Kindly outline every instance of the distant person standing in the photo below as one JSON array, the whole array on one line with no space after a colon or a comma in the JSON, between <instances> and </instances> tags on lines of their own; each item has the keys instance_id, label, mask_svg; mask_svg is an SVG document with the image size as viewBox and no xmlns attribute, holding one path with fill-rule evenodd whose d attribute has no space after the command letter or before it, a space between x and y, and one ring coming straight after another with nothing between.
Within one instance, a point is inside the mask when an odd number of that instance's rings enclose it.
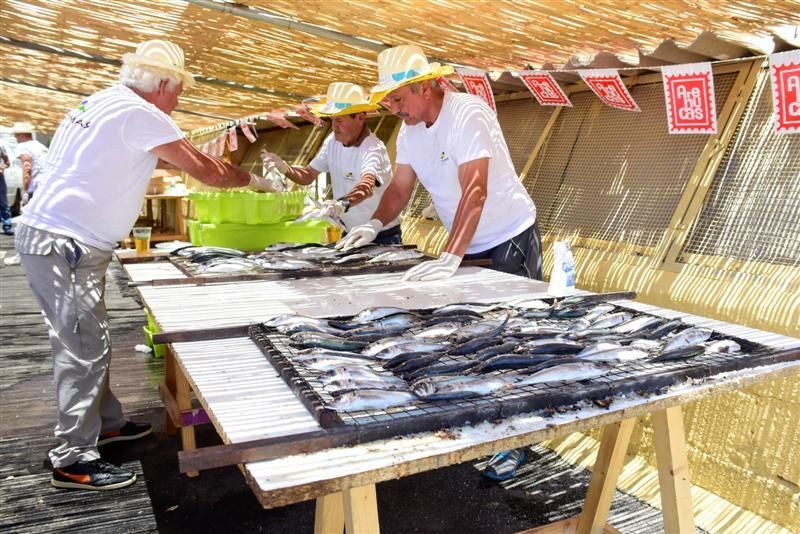
<instances>
[{"instance_id":1,"label":"distant person standing","mask_svg":"<svg viewBox=\"0 0 800 534\"><path fill-rule=\"evenodd\" d=\"M8 204L7 195L7 185L5 179L5 171L10 165L10 159L3 146L0 146L0 177L1 181L0 186L0 219L2 219L2 225L3 233L10 236L13 235L11 216L12 216L10 208Z\"/></svg>"},{"instance_id":2,"label":"distant person standing","mask_svg":"<svg viewBox=\"0 0 800 534\"><path fill-rule=\"evenodd\" d=\"M27 204L39 185L39 178L42 174L48 150L46 146L33 138L34 127L31 124L23 122L17 122L12 127L12 131L18 143L15 152L16 157L21 161L23 174L22 205Z\"/></svg>"}]
</instances>

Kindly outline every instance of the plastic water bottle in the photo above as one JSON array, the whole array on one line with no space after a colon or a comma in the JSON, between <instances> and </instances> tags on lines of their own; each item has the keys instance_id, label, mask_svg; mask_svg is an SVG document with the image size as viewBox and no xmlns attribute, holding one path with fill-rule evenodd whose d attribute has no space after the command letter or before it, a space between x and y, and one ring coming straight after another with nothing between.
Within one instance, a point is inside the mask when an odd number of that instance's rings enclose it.
<instances>
[{"instance_id":1,"label":"plastic water bottle","mask_svg":"<svg viewBox=\"0 0 800 534\"><path fill-rule=\"evenodd\" d=\"M552 296L564 296L569 295L575 292L575 265L574 258L569 245L568 241L557 241L553 243L554 260L548 292Z\"/></svg>"}]
</instances>

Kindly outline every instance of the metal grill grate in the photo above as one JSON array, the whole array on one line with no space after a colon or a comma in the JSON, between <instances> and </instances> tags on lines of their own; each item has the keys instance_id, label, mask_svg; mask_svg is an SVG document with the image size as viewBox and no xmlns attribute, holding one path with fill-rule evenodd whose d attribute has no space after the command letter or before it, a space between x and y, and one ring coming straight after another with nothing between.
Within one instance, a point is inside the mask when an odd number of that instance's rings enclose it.
<instances>
[{"instance_id":1,"label":"metal grill grate","mask_svg":"<svg viewBox=\"0 0 800 534\"><path fill-rule=\"evenodd\" d=\"M262 325L250 326L251 337L298 397L325 428L344 425L357 429L376 428L383 429L387 434L429 430L452 424L489 420L525 412L571 406L584 401L605 399L619 394L656 392L663 388L692 379L701 379L715 374L787 361L796 360L799 355L797 349L781 352L740 338L714 333L709 340L731 339L741 344L742 352L730 354L706 353L687 360L660 362L641 360L609 364L608 371L599 377L575 381L538 383L511 389L482 397L455 400L417 401L413 404L380 410L369 410L335 413L325 408L333 399L319 379L319 373L291 364L300 351L290 345L286 336ZM535 321L541 326L567 325L570 319L546 319ZM469 356L444 356L439 363L463 361ZM385 372L379 362L370 365L374 371ZM497 311L483 316L496 318L507 312ZM514 371L495 371L489 375L509 373ZM412 310L418 313L426 313L431 310ZM617 308L634 311L621 305Z\"/></svg>"},{"instance_id":2,"label":"metal grill grate","mask_svg":"<svg viewBox=\"0 0 800 534\"><path fill-rule=\"evenodd\" d=\"M767 72L762 72L747 107L717 171L704 205L691 230L682 252L726 257L741 260L755 260L792 266L800 266L800 136L778 134L774 131L771 86Z\"/></svg>"},{"instance_id":3,"label":"metal grill grate","mask_svg":"<svg viewBox=\"0 0 800 534\"><path fill-rule=\"evenodd\" d=\"M518 175L522 172L532 151L553 111L553 107L540 106L531 98L501 102L497 102L497 110L498 120L502 129L504 137L508 145L512 161Z\"/></svg>"},{"instance_id":4,"label":"metal grill grate","mask_svg":"<svg viewBox=\"0 0 800 534\"><path fill-rule=\"evenodd\" d=\"M607 241L622 242L641 247L655 247L664 234L708 137L703 135L671 135L667 133L663 88L660 82L632 87L631 93L641 109L641 113L619 111L605 106L590 92L572 93L571 98L574 108L562 110L553 131L531 169L526 182L537 207L539 223L543 233L577 236ZM736 78L736 73L717 74L714 79L718 112L726 100Z\"/></svg>"}]
</instances>

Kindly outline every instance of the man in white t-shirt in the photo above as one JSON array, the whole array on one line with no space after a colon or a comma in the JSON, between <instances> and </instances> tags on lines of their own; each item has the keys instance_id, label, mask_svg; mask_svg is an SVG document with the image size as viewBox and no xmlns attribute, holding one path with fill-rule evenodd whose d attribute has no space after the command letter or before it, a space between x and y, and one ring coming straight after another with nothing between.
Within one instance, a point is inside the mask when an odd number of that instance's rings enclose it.
<instances>
[{"instance_id":1,"label":"man in white t-shirt","mask_svg":"<svg viewBox=\"0 0 800 534\"><path fill-rule=\"evenodd\" d=\"M380 101L403 121L397 140L396 169L390 186L372 219L366 224L353 230L337 246L345 248L370 241L385 221L394 218L408 203L418 178L430 193L437 213L449 232L449 239L439 259L422 263L408 270L402 279L424 281L447 279L454 274L463 259L492 259L491 269L536 279L542 278L541 242L534 203L517 176L496 115L482 99L473 95L443 91L434 80L452 72L452 68L429 63L422 50L416 46L405 45L383 51L378 57L379 85L372 89L373 101ZM510 479L524 460L522 448L497 453L488 462L483 475L495 480Z\"/></svg>"},{"instance_id":2,"label":"man in white t-shirt","mask_svg":"<svg viewBox=\"0 0 800 534\"><path fill-rule=\"evenodd\" d=\"M39 175L41 174L48 150L46 146L33 138L34 128L31 124L23 122L18 122L13 125L11 130L15 137L18 144L15 149L15 156L21 161L23 173L22 204L25 205L29 201L39 184Z\"/></svg>"},{"instance_id":3,"label":"man in white t-shirt","mask_svg":"<svg viewBox=\"0 0 800 534\"><path fill-rule=\"evenodd\" d=\"M343 222L347 231L370 220L391 180L391 165L385 145L366 126L366 112L377 109L378 105L370 104L360 86L349 83L337 82L329 85L326 98L310 109L315 115L332 118L332 132L325 140L315 158L305 167L290 166L277 155L264 151L261 157L266 166L273 166L293 181L302 185L309 185L323 172L330 174L334 200L325 201L323 213ZM374 242L381 244L401 244L400 217L396 216L377 233Z\"/></svg>"},{"instance_id":4,"label":"man in white t-shirt","mask_svg":"<svg viewBox=\"0 0 800 534\"><path fill-rule=\"evenodd\" d=\"M136 481L135 473L101 460L98 445L136 439L152 433L151 425L125 421L121 405L108 386L111 345L104 299L104 276L116 243L126 237L138 216L149 180L160 158L210 185L221 187L259 186L262 179L197 150L168 115L178 106L178 98L184 87L191 87L195 79L184 68L183 50L168 41L154 40L139 44L135 53L124 54L119 83L84 99L77 107L69 111L56 132L35 195L25 209L16 233L16 246L31 287L45 315L54 354L54 372L57 395L58 421L55 432L61 443L48 454L53 465L52 486L106 491L127 486Z\"/></svg>"},{"instance_id":5,"label":"man in white t-shirt","mask_svg":"<svg viewBox=\"0 0 800 534\"><path fill-rule=\"evenodd\" d=\"M434 79L452 72L452 67L429 64L420 47L405 45L386 50L378 56L379 85L372 89L373 101L383 101L392 112L403 120L397 141L396 167L390 186L369 222L352 230L337 246L346 248L371 241L386 221L393 220L407 204L418 178L430 193L437 213L450 234L443 252L438 259L416 265L404 274L403 279L424 281L447 279L455 273L462 259L492 259L491 269L541 280L541 246L534 204L515 172L505 140L495 114L483 100L473 95L442 91Z\"/></svg>"}]
</instances>

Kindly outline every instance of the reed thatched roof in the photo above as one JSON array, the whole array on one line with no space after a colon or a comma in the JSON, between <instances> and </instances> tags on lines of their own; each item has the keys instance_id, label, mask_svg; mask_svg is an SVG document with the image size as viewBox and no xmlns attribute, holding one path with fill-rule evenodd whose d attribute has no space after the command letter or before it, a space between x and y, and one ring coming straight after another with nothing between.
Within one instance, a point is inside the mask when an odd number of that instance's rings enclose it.
<instances>
[{"instance_id":1,"label":"reed thatched roof","mask_svg":"<svg viewBox=\"0 0 800 534\"><path fill-rule=\"evenodd\" d=\"M800 3L796 0L723 1L705 0L664 0L643 2L564 0L437 0L400 2L379 0L245 0L236 4L214 0L4 0L0 16L0 50L2 62L0 123L26 119L44 131L53 130L76 100L115 82L120 57L145 39L166 38L185 48L188 69L201 77L195 87L183 95L176 121L187 130L297 103L304 97L322 94L330 81L347 80L369 86L376 80L375 60L379 49L405 43L419 43L432 58L498 72L531 66L589 64L596 66L626 62L648 66L692 60L725 59L772 51L774 27L799 24ZM494 89L512 88L516 82L502 76Z\"/></svg>"}]
</instances>

